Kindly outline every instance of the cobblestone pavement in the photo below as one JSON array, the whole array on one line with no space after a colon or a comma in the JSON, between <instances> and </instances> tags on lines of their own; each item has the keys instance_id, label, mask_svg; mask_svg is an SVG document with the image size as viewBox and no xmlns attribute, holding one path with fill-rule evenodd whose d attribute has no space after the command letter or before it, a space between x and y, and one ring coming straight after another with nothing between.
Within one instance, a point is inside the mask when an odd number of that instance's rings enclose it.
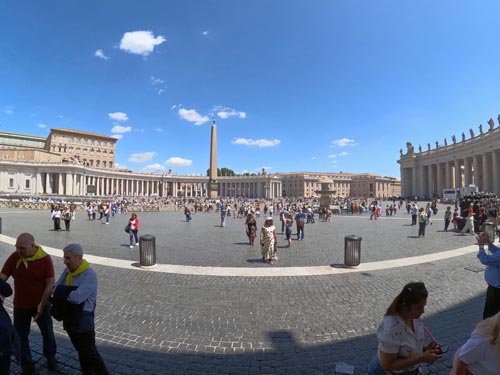
<instances>
[{"instance_id":1,"label":"cobblestone pavement","mask_svg":"<svg viewBox=\"0 0 500 375\"><path fill-rule=\"evenodd\" d=\"M474 253L441 261L379 271L322 276L274 277L229 277L169 274L140 270L129 270L94 264L100 281L96 319L98 347L112 374L335 374L336 364L344 362L355 366L354 374L366 374L366 367L377 346L374 334L386 308L405 283L418 280L424 281L430 291L425 321L438 340L453 349L432 366L423 367L426 374L448 374L454 349L464 342L481 317L485 290L482 268ZM247 245L242 219L229 219L226 227L220 228L218 214L197 214L191 223L182 222L182 213L140 213L142 235L148 233L156 236L158 263L236 267L277 267L323 265L343 263L344 236L350 234L362 235L362 262L402 258L468 246L474 243L474 237L442 232L442 206L433 226L428 226L425 238L416 238L417 228L410 226L410 216L400 211L396 216L370 221L367 216L335 216L331 223L306 224L306 238L304 242L293 241L291 249L279 249L280 258L276 266L262 265L258 248ZM13 237L24 231L31 231L39 244L60 248L71 242L81 242L90 254L138 262L138 249L128 249L128 238L123 229L129 215L119 215L108 225L84 220L83 212L73 224L71 232L52 232L47 212L1 211L3 234ZM60 324L55 322L58 351L57 357L65 374L79 374L77 358ZM41 353L41 340L33 325L32 347L41 374L47 373ZM0 263L14 250L11 245L0 242ZM63 270L62 260L54 257L57 275ZM15 364L13 373L20 371ZM12 309L8 298L7 309Z\"/></svg>"}]
</instances>

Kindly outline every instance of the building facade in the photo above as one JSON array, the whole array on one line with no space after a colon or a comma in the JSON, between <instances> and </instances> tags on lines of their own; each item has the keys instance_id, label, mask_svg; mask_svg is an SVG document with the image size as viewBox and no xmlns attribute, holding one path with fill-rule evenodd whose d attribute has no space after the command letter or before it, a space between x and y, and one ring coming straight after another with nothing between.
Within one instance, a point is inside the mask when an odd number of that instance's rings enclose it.
<instances>
[{"instance_id":1,"label":"building facade","mask_svg":"<svg viewBox=\"0 0 500 375\"><path fill-rule=\"evenodd\" d=\"M481 124L476 135L473 129L469 129L469 138L463 132L459 141L454 134L449 144L446 138L442 144L436 141L433 149L429 143L424 151L420 145L416 152L412 144L408 141L406 154L401 149L399 162L401 171L401 187L403 196L434 197L441 197L444 189L458 188L473 185L477 186L480 191L494 193L500 196L500 176L498 172L500 165L500 129L490 117L487 130ZM497 119L500 125L500 114Z\"/></svg>"},{"instance_id":2,"label":"building facade","mask_svg":"<svg viewBox=\"0 0 500 375\"><path fill-rule=\"evenodd\" d=\"M209 176L196 175L177 175L170 172L163 175L134 172L115 168L116 139L98 134L66 129L52 129L47 138L8 133L0 133L0 194L41 196L46 195L73 196L150 196L192 198L197 197L209 197L211 189ZM240 197L273 199L281 197L311 197L318 198L321 187L320 181L326 178L332 181L327 189L334 192L337 197L378 197L385 198L399 195L399 183L396 179L367 174L311 172L267 173L264 168L260 174L247 176L218 176L216 182L218 197ZM353 180L357 187L353 190Z\"/></svg>"}]
</instances>

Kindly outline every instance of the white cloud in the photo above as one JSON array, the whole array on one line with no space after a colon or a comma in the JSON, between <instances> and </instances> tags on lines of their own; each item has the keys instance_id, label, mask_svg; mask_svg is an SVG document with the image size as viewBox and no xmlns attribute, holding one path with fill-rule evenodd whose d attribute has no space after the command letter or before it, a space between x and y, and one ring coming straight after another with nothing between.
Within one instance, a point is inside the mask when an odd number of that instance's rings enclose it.
<instances>
[{"instance_id":1,"label":"white cloud","mask_svg":"<svg viewBox=\"0 0 500 375\"><path fill-rule=\"evenodd\" d=\"M203 31L202 34L203 35L205 36L208 35L208 31Z\"/></svg>"},{"instance_id":2,"label":"white cloud","mask_svg":"<svg viewBox=\"0 0 500 375\"><path fill-rule=\"evenodd\" d=\"M10 115L14 114L14 111L12 106L7 106L6 108L5 106L4 112L5 114Z\"/></svg>"},{"instance_id":3,"label":"white cloud","mask_svg":"<svg viewBox=\"0 0 500 375\"><path fill-rule=\"evenodd\" d=\"M155 128L154 131L159 132L163 132L163 129L161 128Z\"/></svg>"},{"instance_id":4,"label":"white cloud","mask_svg":"<svg viewBox=\"0 0 500 375\"><path fill-rule=\"evenodd\" d=\"M180 157L172 157L165 161L166 166L167 165L172 166L177 166L182 167L191 166L192 164L192 160L185 159Z\"/></svg>"},{"instance_id":5,"label":"white cloud","mask_svg":"<svg viewBox=\"0 0 500 375\"><path fill-rule=\"evenodd\" d=\"M173 110L179 108L183 107L182 106L182 104L175 104L171 106L170 109Z\"/></svg>"},{"instance_id":6,"label":"white cloud","mask_svg":"<svg viewBox=\"0 0 500 375\"><path fill-rule=\"evenodd\" d=\"M123 134L112 134L111 137L116 139L118 140L123 138Z\"/></svg>"},{"instance_id":7,"label":"white cloud","mask_svg":"<svg viewBox=\"0 0 500 375\"><path fill-rule=\"evenodd\" d=\"M313 160L316 160L317 158L318 157L314 156L310 158Z\"/></svg>"},{"instance_id":8,"label":"white cloud","mask_svg":"<svg viewBox=\"0 0 500 375\"><path fill-rule=\"evenodd\" d=\"M157 92L158 95L160 95L166 90L162 89L159 89Z\"/></svg>"},{"instance_id":9,"label":"white cloud","mask_svg":"<svg viewBox=\"0 0 500 375\"><path fill-rule=\"evenodd\" d=\"M155 152L146 152L144 153L135 153L131 154L128 160L128 161L137 163L141 163L149 161L155 156L158 154Z\"/></svg>"},{"instance_id":10,"label":"white cloud","mask_svg":"<svg viewBox=\"0 0 500 375\"><path fill-rule=\"evenodd\" d=\"M340 138L342 139L333 140L332 143L333 144L340 147L350 146L355 145L355 141L353 139L347 138Z\"/></svg>"},{"instance_id":11,"label":"white cloud","mask_svg":"<svg viewBox=\"0 0 500 375\"><path fill-rule=\"evenodd\" d=\"M134 31L124 33L120 43L120 49L130 53L136 54L144 56L148 56L153 51L156 46L161 44L167 40L163 36L159 36L155 37L151 31Z\"/></svg>"},{"instance_id":12,"label":"white cloud","mask_svg":"<svg viewBox=\"0 0 500 375\"><path fill-rule=\"evenodd\" d=\"M153 76L150 77L151 83L154 86L160 85L164 83L164 80L161 79Z\"/></svg>"},{"instance_id":13,"label":"white cloud","mask_svg":"<svg viewBox=\"0 0 500 375\"><path fill-rule=\"evenodd\" d=\"M261 139L254 140L250 138L249 139L245 138L236 138L231 142L234 144L262 147L272 147L280 144L281 141L276 139L273 140Z\"/></svg>"},{"instance_id":14,"label":"white cloud","mask_svg":"<svg viewBox=\"0 0 500 375\"><path fill-rule=\"evenodd\" d=\"M222 107L221 106L217 106L213 108L214 113L216 110L218 116L223 119L227 119L229 117L236 116L243 119L247 117L247 116L246 112L238 111L234 110L234 109Z\"/></svg>"},{"instance_id":15,"label":"white cloud","mask_svg":"<svg viewBox=\"0 0 500 375\"><path fill-rule=\"evenodd\" d=\"M102 49L98 49L97 51L96 49L94 56L95 56L107 61L107 60L111 59L109 57L105 55Z\"/></svg>"},{"instance_id":16,"label":"white cloud","mask_svg":"<svg viewBox=\"0 0 500 375\"><path fill-rule=\"evenodd\" d=\"M111 113L108 113L109 118L113 119L114 120L123 122L128 120L128 117L126 113L120 112L115 112Z\"/></svg>"},{"instance_id":17,"label":"white cloud","mask_svg":"<svg viewBox=\"0 0 500 375\"><path fill-rule=\"evenodd\" d=\"M112 133L126 133L131 132L132 128L131 126L127 126L115 125L111 130Z\"/></svg>"},{"instance_id":18,"label":"white cloud","mask_svg":"<svg viewBox=\"0 0 500 375\"><path fill-rule=\"evenodd\" d=\"M141 169L141 172L146 173L162 173L167 171L167 168L158 163L156 163L154 164L148 165Z\"/></svg>"},{"instance_id":19,"label":"white cloud","mask_svg":"<svg viewBox=\"0 0 500 375\"><path fill-rule=\"evenodd\" d=\"M36 125L40 128L47 128L47 125L43 123L39 123Z\"/></svg>"},{"instance_id":20,"label":"white cloud","mask_svg":"<svg viewBox=\"0 0 500 375\"><path fill-rule=\"evenodd\" d=\"M328 155L328 158L335 158L341 156L339 157L344 156L350 155L349 154L349 153L344 151L342 152L341 152L337 154L332 154Z\"/></svg>"},{"instance_id":21,"label":"white cloud","mask_svg":"<svg viewBox=\"0 0 500 375\"><path fill-rule=\"evenodd\" d=\"M194 122L196 126L197 125L201 125L209 121L209 117L200 115L197 111L193 109L189 110L183 109L185 108L180 108L178 112L178 113L181 118L190 122Z\"/></svg>"}]
</instances>

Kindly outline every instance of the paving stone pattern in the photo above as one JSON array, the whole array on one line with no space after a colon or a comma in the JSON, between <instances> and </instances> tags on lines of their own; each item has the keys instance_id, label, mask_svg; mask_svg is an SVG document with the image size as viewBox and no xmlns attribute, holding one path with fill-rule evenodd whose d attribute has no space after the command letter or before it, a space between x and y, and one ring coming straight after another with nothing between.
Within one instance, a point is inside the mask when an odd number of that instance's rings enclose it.
<instances>
[{"instance_id":1,"label":"paving stone pattern","mask_svg":"<svg viewBox=\"0 0 500 375\"><path fill-rule=\"evenodd\" d=\"M373 272L326 276L279 277L226 277L167 274L94 265L100 281L96 319L97 345L112 374L335 374L336 363L343 362L355 365L355 374L366 374L367 365L377 348L375 332L385 310L406 282L420 280L425 282L430 292L424 321L440 341L454 349L461 345L481 318L486 286L481 272L467 271L465 267L482 268L473 254L437 262ZM416 238L417 228L410 226L410 216L402 212L393 217L370 221L367 216L334 216L332 222L306 225L306 238L304 242L293 241L292 249L279 249L280 258L276 266L305 266L343 263L344 235L355 234L362 236L362 261L376 261L438 252L472 244L474 237L442 232L442 207L438 216L427 229L426 238ZM141 232L156 235L158 263L243 267L273 267L259 262L259 248L247 245L242 220L230 218L225 228L219 227L219 213L195 215L192 223L184 223L182 213L141 213ZM120 215L112 220L110 225L86 221L82 212L73 223L71 232L52 232L48 213L1 210L3 234L14 237L28 229L40 244L61 248L71 242L81 242L90 254L138 261L138 249L128 250L128 238L123 230L129 215ZM58 351L57 358L65 374L80 374L76 355L59 323L55 322ZM431 366L424 366L424 374L448 374L453 351ZM41 374L47 373L41 351L41 340L33 325L32 347ZM14 250L11 245L0 243L0 263ZM62 259L54 258L57 275L63 270ZM16 364L12 373L20 371ZM7 309L12 309L8 298Z\"/></svg>"}]
</instances>

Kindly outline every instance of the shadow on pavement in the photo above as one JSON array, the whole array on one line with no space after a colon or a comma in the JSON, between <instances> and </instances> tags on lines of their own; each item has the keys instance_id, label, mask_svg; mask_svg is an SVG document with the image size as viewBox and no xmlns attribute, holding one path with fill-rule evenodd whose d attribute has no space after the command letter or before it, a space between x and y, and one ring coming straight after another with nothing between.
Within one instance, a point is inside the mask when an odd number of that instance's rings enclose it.
<instances>
[{"instance_id":1,"label":"shadow on pavement","mask_svg":"<svg viewBox=\"0 0 500 375\"><path fill-rule=\"evenodd\" d=\"M223 342L210 353L198 350L198 345L179 343L178 348L152 347L145 342L136 342L135 348L114 343L105 342L98 340L98 349L106 363L111 374L288 374L335 374L336 363L343 362L355 366L354 374L366 374L367 365L378 347L375 333L346 340L336 340L332 337L328 342L316 343L314 337L295 337L293 332L285 330L271 331L267 333L269 341L266 345L272 349L260 349L236 342L230 343ZM424 322L439 342L452 349L433 365L423 367L423 374L447 375L450 369L452 358L456 349L466 341L475 325L481 318L484 299L481 295L444 311L433 314L424 318ZM76 354L66 336L56 334L58 349L57 357L63 374L80 374L79 366ZM33 356L36 361L39 374L49 374L45 367L45 360L41 353L41 338L38 332L32 332L31 340ZM11 373L16 374L20 372L19 366L14 361ZM352 332L353 337L360 332Z\"/></svg>"}]
</instances>

